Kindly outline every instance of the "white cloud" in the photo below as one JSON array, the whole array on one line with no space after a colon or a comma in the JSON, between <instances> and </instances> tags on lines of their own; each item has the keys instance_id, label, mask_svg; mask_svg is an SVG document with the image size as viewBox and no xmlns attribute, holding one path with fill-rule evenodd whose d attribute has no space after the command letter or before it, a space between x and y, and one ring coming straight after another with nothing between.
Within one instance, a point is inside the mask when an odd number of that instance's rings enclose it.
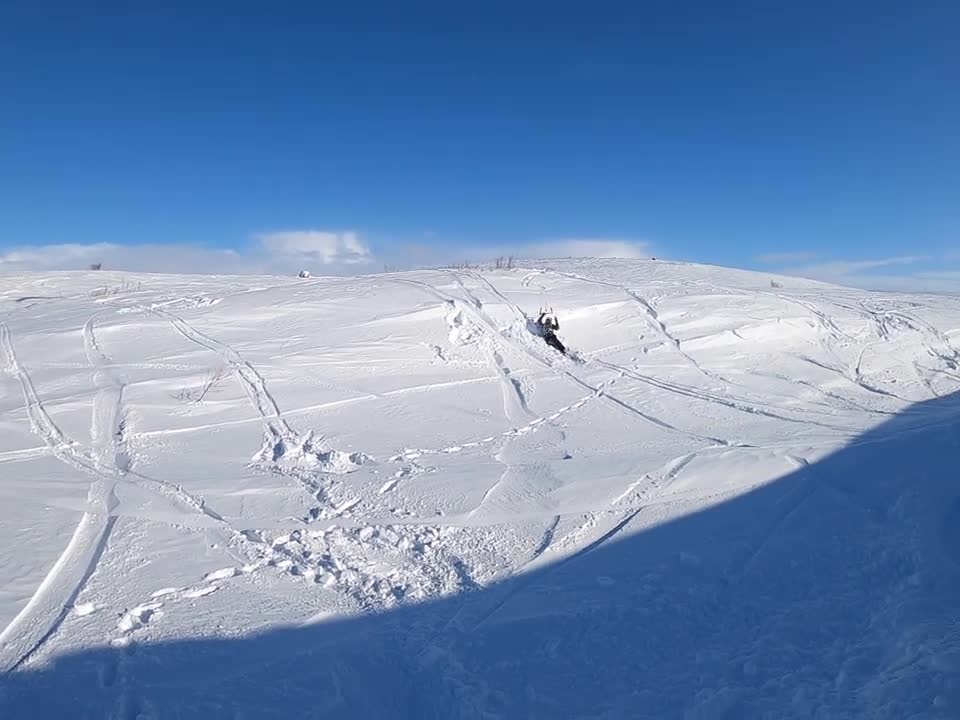
<instances>
[{"instance_id":1,"label":"white cloud","mask_svg":"<svg viewBox=\"0 0 960 720\"><path fill-rule=\"evenodd\" d=\"M163 273L286 274L306 269L318 274L348 274L379 269L382 264L404 269L462 262L491 262L498 256L512 255L518 258L594 257L603 258L649 258L651 247L643 241L623 239L583 238L563 238L510 246L482 245L478 246L444 245L435 240L429 244L401 246L383 254L376 254L356 231L337 232L307 229L259 233L252 236L252 242L242 249L220 248L181 244L148 244L130 245L111 243L70 244L23 246L0 251L0 272L39 270L83 270L93 263L102 263L105 269Z\"/></svg>"},{"instance_id":2,"label":"white cloud","mask_svg":"<svg viewBox=\"0 0 960 720\"><path fill-rule=\"evenodd\" d=\"M851 275L844 278L842 284L847 286L874 290L908 292L960 293L960 271L953 273L919 273L896 275Z\"/></svg>"},{"instance_id":3,"label":"white cloud","mask_svg":"<svg viewBox=\"0 0 960 720\"><path fill-rule=\"evenodd\" d=\"M570 238L572 239L559 239L536 243L519 248L519 253L525 257L548 258L579 257L641 259L650 257L651 252L649 244L643 241L614 239Z\"/></svg>"},{"instance_id":4,"label":"white cloud","mask_svg":"<svg viewBox=\"0 0 960 720\"><path fill-rule=\"evenodd\" d=\"M400 246L386 255L377 255L356 231L294 230L259 234L243 250L180 244L123 245L112 243L73 243L0 249L0 272L86 269L92 263L102 263L105 269L166 273L253 274L293 274L304 268L318 274L348 274L380 270L384 264L399 269L435 266L466 261L490 262L499 256L511 255L521 259L572 257L645 258L652 254L651 245L641 240L592 238L565 238L508 246L482 246L444 245L433 239L430 244ZM900 256L852 261L830 261L808 264L787 261L776 271L848 286L882 290L907 291L960 292L960 268L945 257ZM803 254L791 253L783 257L796 258Z\"/></svg>"},{"instance_id":5,"label":"white cloud","mask_svg":"<svg viewBox=\"0 0 960 720\"><path fill-rule=\"evenodd\" d=\"M255 236L264 250L282 257L295 257L306 263L317 263L324 265L346 264L351 265L371 262L373 258L370 250L360 239L357 233L350 231L341 233L316 230L296 230L260 234Z\"/></svg>"},{"instance_id":6,"label":"white cloud","mask_svg":"<svg viewBox=\"0 0 960 720\"><path fill-rule=\"evenodd\" d=\"M242 256L234 250L209 248L187 245L165 245L161 244L123 245L111 243L97 243L87 244L69 243L65 244L20 247L0 252L0 272L86 269L92 263L102 263L105 268L152 272L205 272L240 273L264 271L260 261Z\"/></svg>"},{"instance_id":7,"label":"white cloud","mask_svg":"<svg viewBox=\"0 0 960 720\"><path fill-rule=\"evenodd\" d=\"M804 262L814 259L817 255L813 252L795 251L793 252L779 252L762 254L758 255L754 258L757 262L769 264Z\"/></svg>"},{"instance_id":8,"label":"white cloud","mask_svg":"<svg viewBox=\"0 0 960 720\"><path fill-rule=\"evenodd\" d=\"M818 256L811 252L798 251L755 255L756 262L774 266L779 273L813 279L845 286L876 290L911 292L960 292L960 270L955 269L960 253L949 252L941 256L907 255L858 260L823 260L819 262L809 262Z\"/></svg>"},{"instance_id":9,"label":"white cloud","mask_svg":"<svg viewBox=\"0 0 960 720\"><path fill-rule=\"evenodd\" d=\"M485 245L466 247L449 247L445 248L434 246L431 253L435 264L441 264L468 260L474 262L490 262L501 256L511 256L521 259L581 258L613 258L636 259L650 258L651 246L646 242L638 240L591 238L561 238L511 245Z\"/></svg>"},{"instance_id":10,"label":"white cloud","mask_svg":"<svg viewBox=\"0 0 960 720\"><path fill-rule=\"evenodd\" d=\"M888 258L854 261L833 261L797 268L798 272L808 273L817 280L824 277L840 277L884 267L900 265L910 265L929 260L928 256L901 256Z\"/></svg>"},{"instance_id":11,"label":"white cloud","mask_svg":"<svg viewBox=\"0 0 960 720\"><path fill-rule=\"evenodd\" d=\"M918 277L930 280L939 280L960 282L960 270L942 270L940 271L935 271L919 273L916 275Z\"/></svg>"},{"instance_id":12,"label":"white cloud","mask_svg":"<svg viewBox=\"0 0 960 720\"><path fill-rule=\"evenodd\" d=\"M803 266L793 266L780 269L783 274L799 276L846 286L877 290L912 292L960 292L960 272L946 267L935 271L908 267L925 264L929 267L930 262L939 260L928 256L897 256L893 257L852 261L832 261ZM888 269L881 272L874 272L881 269ZM899 267L903 270L890 270ZM940 258L941 263L946 259Z\"/></svg>"},{"instance_id":13,"label":"white cloud","mask_svg":"<svg viewBox=\"0 0 960 720\"><path fill-rule=\"evenodd\" d=\"M332 274L356 272L362 264L372 262L373 257L370 249L355 232L330 232L314 230L267 233L254 236L255 244L242 250L181 244L151 244L125 245L113 243L68 244L23 246L0 251L0 272L86 269L91 263L102 263L105 269L166 273L207 273L230 274L287 273L305 269Z\"/></svg>"}]
</instances>

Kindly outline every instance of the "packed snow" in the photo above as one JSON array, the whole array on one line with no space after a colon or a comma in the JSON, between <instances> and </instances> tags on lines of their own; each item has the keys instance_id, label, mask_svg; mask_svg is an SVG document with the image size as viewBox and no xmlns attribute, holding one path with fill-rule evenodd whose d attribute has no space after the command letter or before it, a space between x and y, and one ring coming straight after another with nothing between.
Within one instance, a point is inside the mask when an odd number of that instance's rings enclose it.
<instances>
[{"instance_id":1,"label":"packed snow","mask_svg":"<svg viewBox=\"0 0 960 720\"><path fill-rule=\"evenodd\" d=\"M525 269L435 270L351 278L205 277L93 272L0 276L0 714L1 718L686 718L960 718L960 297L874 293L764 274L661 261L568 260L532 263ZM552 306L571 356L562 356L531 331L530 320Z\"/></svg>"}]
</instances>

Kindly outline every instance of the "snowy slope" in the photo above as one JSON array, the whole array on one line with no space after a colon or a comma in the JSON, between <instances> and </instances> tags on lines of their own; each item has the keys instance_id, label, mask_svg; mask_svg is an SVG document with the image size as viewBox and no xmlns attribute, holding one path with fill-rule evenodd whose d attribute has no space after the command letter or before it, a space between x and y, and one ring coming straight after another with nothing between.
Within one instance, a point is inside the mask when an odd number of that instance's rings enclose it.
<instances>
[{"instance_id":1,"label":"snowy slope","mask_svg":"<svg viewBox=\"0 0 960 720\"><path fill-rule=\"evenodd\" d=\"M659 262L566 260L507 271L431 271L353 278L308 279L69 273L0 278L0 717L411 717L530 718L959 717L960 713L960 489L955 468L960 428L960 298L867 293L806 281L704 266ZM550 304L580 362L561 357L528 331L526 318Z\"/></svg>"}]
</instances>

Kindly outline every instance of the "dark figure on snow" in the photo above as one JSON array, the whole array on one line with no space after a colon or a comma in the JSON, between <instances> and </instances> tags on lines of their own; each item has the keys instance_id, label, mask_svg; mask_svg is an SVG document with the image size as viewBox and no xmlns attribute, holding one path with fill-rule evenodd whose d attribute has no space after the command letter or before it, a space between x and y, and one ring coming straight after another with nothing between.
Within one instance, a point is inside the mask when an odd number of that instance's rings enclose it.
<instances>
[{"instance_id":1,"label":"dark figure on snow","mask_svg":"<svg viewBox=\"0 0 960 720\"><path fill-rule=\"evenodd\" d=\"M566 354L566 349L555 333L559 330L559 322L555 315L550 311L542 311L537 321L537 325L541 335L547 344L554 348L563 354Z\"/></svg>"}]
</instances>

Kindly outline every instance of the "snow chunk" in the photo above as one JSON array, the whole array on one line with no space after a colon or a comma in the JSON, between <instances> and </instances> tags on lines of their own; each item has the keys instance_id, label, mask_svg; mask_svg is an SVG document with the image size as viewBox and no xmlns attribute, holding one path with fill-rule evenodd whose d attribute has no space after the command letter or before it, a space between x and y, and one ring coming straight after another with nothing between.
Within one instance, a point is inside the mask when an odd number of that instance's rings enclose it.
<instances>
[{"instance_id":1,"label":"snow chunk","mask_svg":"<svg viewBox=\"0 0 960 720\"><path fill-rule=\"evenodd\" d=\"M151 593L151 598L158 598L174 594L180 591L183 588L171 587L166 587Z\"/></svg>"},{"instance_id":2,"label":"snow chunk","mask_svg":"<svg viewBox=\"0 0 960 720\"><path fill-rule=\"evenodd\" d=\"M149 623L152 618L160 615L159 609L163 607L163 603L159 602L153 602L140 605L130 610L123 614L118 622L118 629L124 633L129 633L143 627Z\"/></svg>"},{"instance_id":3,"label":"snow chunk","mask_svg":"<svg viewBox=\"0 0 960 720\"><path fill-rule=\"evenodd\" d=\"M94 603L90 602L91 603L85 603L79 604L74 607L74 613L78 616L83 617L88 616L96 612L97 608Z\"/></svg>"},{"instance_id":4,"label":"snow chunk","mask_svg":"<svg viewBox=\"0 0 960 720\"><path fill-rule=\"evenodd\" d=\"M219 589L219 585L213 584L189 590L184 593L185 598L193 599L207 596L215 592Z\"/></svg>"},{"instance_id":5,"label":"snow chunk","mask_svg":"<svg viewBox=\"0 0 960 720\"><path fill-rule=\"evenodd\" d=\"M214 581L233 577L239 574L239 571L234 567L227 567L207 574L203 579L204 582Z\"/></svg>"}]
</instances>

